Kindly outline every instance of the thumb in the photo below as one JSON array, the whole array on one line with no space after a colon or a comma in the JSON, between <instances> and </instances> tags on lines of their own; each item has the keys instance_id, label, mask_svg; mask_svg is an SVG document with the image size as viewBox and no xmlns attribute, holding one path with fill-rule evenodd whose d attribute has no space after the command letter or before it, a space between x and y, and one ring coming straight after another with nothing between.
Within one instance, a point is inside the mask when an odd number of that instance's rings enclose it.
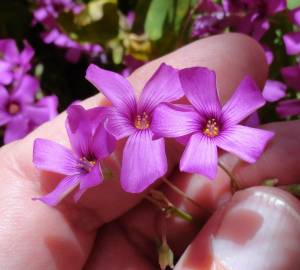
<instances>
[{"instance_id":1,"label":"thumb","mask_svg":"<svg viewBox=\"0 0 300 270\"><path fill-rule=\"evenodd\" d=\"M287 193L279 189L263 187L257 187L238 192L224 208L217 211L185 252L176 266L175 270L212 269L216 269L237 270L241 269L254 270L294 270L299 269L300 261L300 252L299 248L300 234L300 203L293 197Z\"/></svg>"}]
</instances>

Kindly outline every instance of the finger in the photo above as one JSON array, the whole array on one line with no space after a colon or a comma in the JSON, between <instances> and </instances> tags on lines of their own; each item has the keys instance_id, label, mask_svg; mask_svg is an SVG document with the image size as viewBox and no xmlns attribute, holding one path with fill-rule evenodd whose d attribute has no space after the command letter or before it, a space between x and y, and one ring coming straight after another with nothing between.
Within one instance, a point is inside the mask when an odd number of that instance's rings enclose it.
<instances>
[{"instance_id":1,"label":"finger","mask_svg":"<svg viewBox=\"0 0 300 270\"><path fill-rule=\"evenodd\" d=\"M199 175L182 173L178 172L170 178L173 184L182 190L188 196L194 200L198 205L196 206L174 191L169 185L163 184L161 188L166 197L171 202L178 208L183 210L193 216L194 220L191 222L172 216L167 219L160 209L146 200L129 212L117 220L100 229L95 243L93 252L88 261L87 270L102 269L121 269L119 268L129 269L158 269L158 247L162 240L162 233L164 225L166 230L166 238L170 247L176 256L180 256L188 245L192 240L210 215L220 204L229 199L231 195L230 190L229 180L226 174L220 169L216 181L210 181ZM110 260L116 250L118 254L114 260ZM143 262L143 268L139 264Z\"/></svg>"},{"instance_id":2,"label":"finger","mask_svg":"<svg viewBox=\"0 0 300 270\"><path fill-rule=\"evenodd\" d=\"M33 168L32 161L32 146L34 139L38 137L50 139L67 146L69 145L64 126L65 114L61 114L54 120L42 126L24 139L4 147L0 151L1 177L0 175L1 209L6 217L0 220L0 247L4 254L9 254L12 243L24 243L24 245L14 245L14 254L20 254L12 261L9 256L1 256L0 265L8 265L7 269L19 269L28 264L29 269L43 269L45 264L48 268L59 269L80 269L88 255L95 232L89 232L102 224L111 221L138 203L143 195L131 195L122 191L117 181L109 181L87 193L78 205L63 203L57 208L51 208L36 202L32 202L30 198L49 192L57 183L60 177L56 175L43 173ZM261 86L266 78L267 68L263 52L257 43L246 36L235 34L228 34L205 39L187 46L172 54L150 63L148 67L144 67L131 76L130 80L136 89L140 89L146 80L161 62L172 64L176 67L195 65L208 66L217 72L218 83L221 96L225 99L229 96L240 80L247 74L252 75ZM82 103L88 108L107 103L100 94ZM118 178L118 161L111 160L115 178ZM77 258L71 261L70 257ZM34 254L35 259L31 260ZM29 244L31 248L27 248Z\"/></svg>"},{"instance_id":3,"label":"finger","mask_svg":"<svg viewBox=\"0 0 300 270\"><path fill-rule=\"evenodd\" d=\"M299 248L300 234L300 204L295 198L281 190L273 188L261 187L252 188L236 193L230 203L224 208L217 211L199 234L185 252L176 266L175 270L187 269L191 270L196 269L227 269L234 270L238 269L257 270L266 270L270 269L283 270L287 269L294 270L298 269L300 264L300 252Z\"/></svg>"},{"instance_id":4,"label":"finger","mask_svg":"<svg viewBox=\"0 0 300 270\"><path fill-rule=\"evenodd\" d=\"M248 37L237 34L227 34L213 37L196 42L169 55L148 64L136 71L129 79L137 91L140 91L147 80L161 63L165 62L179 68L190 66L206 66L216 71L218 88L223 101L228 98L245 75L249 74L262 86L266 78L267 71L267 67L263 53L258 44ZM111 181L92 190L83 197L81 204L94 210L98 216L98 219L107 222L118 216L130 208L140 200L143 196L133 196L122 191L118 181ZM27 143L31 149L32 140L37 137L45 137L45 133L48 132L46 137L65 144L68 144L64 128L64 116L61 116L55 123L49 124L42 129L38 130L28 138ZM87 107L103 104L107 102L103 96L99 95L84 102ZM120 156L120 151L118 151L114 161L109 164L113 169L115 180L118 180L118 171ZM168 158L170 163L169 168L179 161L173 147L169 147L169 153ZM113 209L109 207L103 209L98 205L115 205ZM105 195L111 192L114 192L115 198ZM232 57L235 55L239 55L239 57ZM62 133L56 131L61 129ZM103 193L103 196L98 195ZM33 167L29 164L30 168Z\"/></svg>"},{"instance_id":5,"label":"finger","mask_svg":"<svg viewBox=\"0 0 300 270\"><path fill-rule=\"evenodd\" d=\"M275 136L262 155L255 164L248 164L239 160L232 155L228 154L223 155L221 159L232 172L241 187L247 187L261 184L265 181L271 179L278 179L278 185L284 185L296 183L300 183L300 172L299 168L300 160L300 146L299 142L300 132L300 122L298 119L297 121L281 122L264 125L262 128L274 131Z\"/></svg>"}]
</instances>

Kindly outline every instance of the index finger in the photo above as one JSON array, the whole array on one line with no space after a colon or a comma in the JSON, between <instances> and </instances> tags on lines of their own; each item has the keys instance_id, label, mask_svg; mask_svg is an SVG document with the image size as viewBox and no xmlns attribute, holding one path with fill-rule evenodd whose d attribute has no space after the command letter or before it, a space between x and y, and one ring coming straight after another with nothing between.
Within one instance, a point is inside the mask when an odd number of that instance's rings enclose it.
<instances>
[{"instance_id":1,"label":"index finger","mask_svg":"<svg viewBox=\"0 0 300 270\"><path fill-rule=\"evenodd\" d=\"M0 151L1 176L0 183L1 208L7 218L2 218L0 222L0 243L3 254L8 250L9 243L25 243L14 246L14 254L21 254L12 263L11 258L4 256L0 258L0 265L7 265L7 257L10 261L11 269L17 269L26 262L29 269L38 269L37 265L52 268L72 269L81 268L90 250L95 234L94 230L102 224L110 221L116 218L138 203L142 198L143 194L135 195L123 192L118 182L119 159L121 147L119 148L109 162L116 179L107 182L87 192L78 205L63 203L57 208L51 208L43 204L31 201L31 197L41 195L51 190L62 176L40 172L33 167L32 161L32 147L34 139L39 137L49 139L68 146L69 144L64 126L66 115L63 113L54 120L40 127L24 139L4 147ZM246 75L251 75L262 88L267 74L267 66L262 49L257 43L248 37L238 34L226 34L212 37L195 42L168 55L139 68L129 79L138 93L147 80L161 63L164 62L177 68L196 66L205 66L216 71L218 88L223 102L227 100L242 78ZM87 108L107 104L105 98L100 94L81 103ZM18 226L22 220L22 227ZM31 259L35 254L35 261ZM9 228L4 231L2 228Z\"/></svg>"}]
</instances>

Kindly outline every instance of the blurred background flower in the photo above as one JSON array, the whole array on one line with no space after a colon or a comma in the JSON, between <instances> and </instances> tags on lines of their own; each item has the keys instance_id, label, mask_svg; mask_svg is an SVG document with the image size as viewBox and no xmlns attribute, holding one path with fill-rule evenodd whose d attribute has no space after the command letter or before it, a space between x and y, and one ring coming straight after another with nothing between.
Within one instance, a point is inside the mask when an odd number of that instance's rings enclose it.
<instances>
[{"instance_id":1,"label":"blurred background flower","mask_svg":"<svg viewBox=\"0 0 300 270\"><path fill-rule=\"evenodd\" d=\"M126 0L11 0L0 2L0 69L1 105L0 123L2 127L0 137L7 142L22 137L39 125L55 116L57 111L63 111L73 102L86 98L98 92L83 78L87 67L91 63L128 76L138 67L149 61L172 51L192 41L212 35L227 32L240 32L255 38L263 47L270 69L269 78L263 90L267 105L249 117L246 123L250 125L275 121L282 121L298 118L300 113L300 65L299 61L300 47L300 0L294 0ZM12 127L18 113L25 119L19 129ZM30 111L34 109L44 110L41 119L32 118ZM30 78L37 83L31 85L23 83ZM8 117L9 113L15 111L16 115ZM25 94L14 96L20 91ZM9 135L12 131L16 137ZM30 96L30 102L25 98Z\"/></svg>"}]
</instances>

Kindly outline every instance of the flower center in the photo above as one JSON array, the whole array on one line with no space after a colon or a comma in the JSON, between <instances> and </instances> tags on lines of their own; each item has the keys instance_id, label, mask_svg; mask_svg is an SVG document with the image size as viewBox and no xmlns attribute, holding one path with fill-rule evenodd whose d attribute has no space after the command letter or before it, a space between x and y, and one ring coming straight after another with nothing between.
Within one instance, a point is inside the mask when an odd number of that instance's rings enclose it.
<instances>
[{"instance_id":1,"label":"flower center","mask_svg":"<svg viewBox=\"0 0 300 270\"><path fill-rule=\"evenodd\" d=\"M19 111L20 113L20 105L16 102L12 102L8 104L7 110L9 114L14 115L18 113Z\"/></svg>"},{"instance_id":2,"label":"flower center","mask_svg":"<svg viewBox=\"0 0 300 270\"><path fill-rule=\"evenodd\" d=\"M219 133L219 127L217 121L213 118L211 119L209 119L206 123L205 128L204 126L203 132L206 136L210 137L214 137L218 135Z\"/></svg>"},{"instance_id":3,"label":"flower center","mask_svg":"<svg viewBox=\"0 0 300 270\"><path fill-rule=\"evenodd\" d=\"M137 129L145 129L149 128L150 124L149 118L146 112L141 113L143 114L137 115L137 116L135 120L134 124Z\"/></svg>"},{"instance_id":4,"label":"flower center","mask_svg":"<svg viewBox=\"0 0 300 270\"><path fill-rule=\"evenodd\" d=\"M79 160L81 160L80 167L86 171L86 172L90 172L94 166L95 166L96 162L95 160L90 160L85 157L84 157Z\"/></svg>"}]
</instances>

